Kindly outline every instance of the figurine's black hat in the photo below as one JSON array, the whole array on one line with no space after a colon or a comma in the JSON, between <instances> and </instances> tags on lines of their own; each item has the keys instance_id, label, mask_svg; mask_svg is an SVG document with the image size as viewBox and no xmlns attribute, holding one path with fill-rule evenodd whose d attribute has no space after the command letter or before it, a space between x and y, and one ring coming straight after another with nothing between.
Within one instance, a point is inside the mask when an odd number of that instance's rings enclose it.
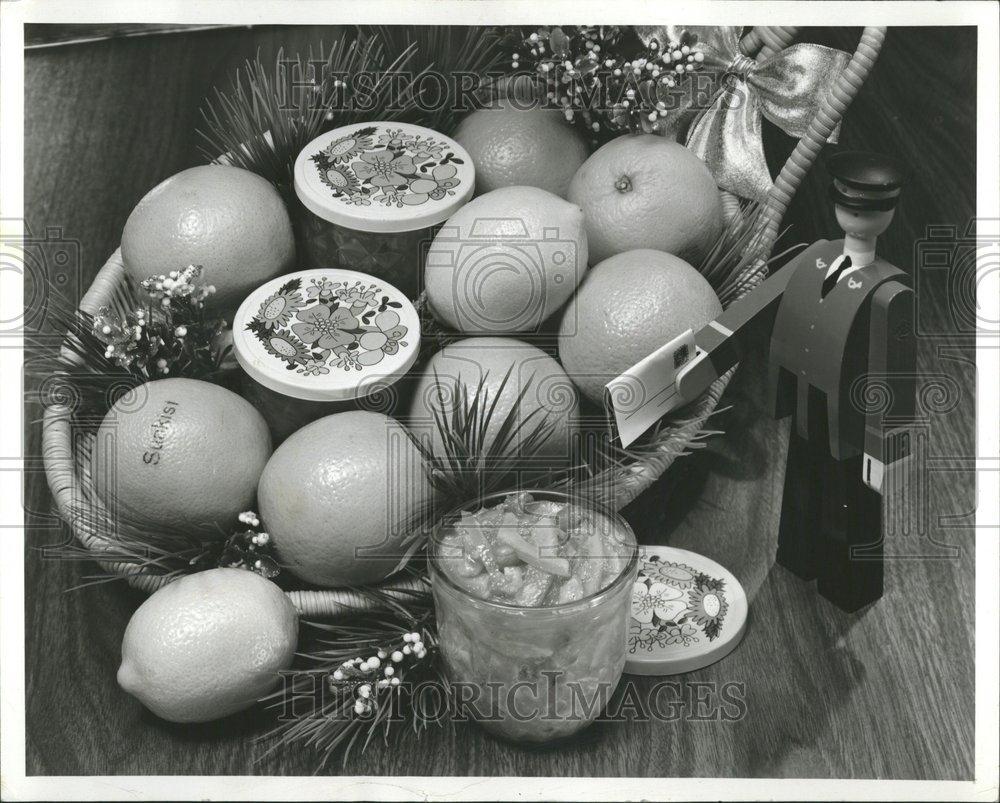
<instances>
[{"instance_id":1,"label":"figurine's black hat","mask_svg":"<svg viewBox=\"0 0 1000 803\"><path fill-rule=\"evenodd\" d=\"M842 151L827 159L827 168L834 180L830 188L831 199L837 204L856 211L886 211L895 207L903 185L909 178L907 170L893 157L866 151Z\"/></svg>"}]
</instances>

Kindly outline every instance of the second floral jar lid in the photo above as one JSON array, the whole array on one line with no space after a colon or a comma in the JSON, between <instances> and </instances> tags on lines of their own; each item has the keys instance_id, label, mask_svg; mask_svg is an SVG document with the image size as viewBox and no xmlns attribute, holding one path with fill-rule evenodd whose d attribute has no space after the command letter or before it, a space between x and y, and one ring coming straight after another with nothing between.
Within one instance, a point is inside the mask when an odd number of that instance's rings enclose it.
<instances>
[{"instance_id":1,"label":"second floral jar lid","mask_svg":"<svg viewBox=\"0 0 1000 803\"><path fill-rule=\"evenodd\" d=\"M235 315L233 325L234 352L238 362L251 378L273 391L299 399L314 401L341 401L358 399L375 392L380 392L407 373L417 357L420 338L419 316L411 302L398 289L368 274L338 269L315 269L296 272L268 281L246 298Z\"/></svg>"},{"instance_id":2,"label":"second floral jar lid","mask_svg":"<svg viewBox=\"0 0 1000 803\"><path fill-rule=\"evenodd\" d=\"M748 601L743 587L734 575L715 561L696 553L674 547L643 545L640 549L639 572L634 586L624 673L636 675L674 675L694 671L721 660L738 646L745 632L748 614Z\"/></svg>"},{"instance_id":3,"label":"second floral jar lid","mask_svg":"<svg viewBox=\"0 0 1000 803\"><path fill-rule=\"evenodd\" d=\"M294 170L294 186L298 198L309 211L328 222L364 232L389 233L419 230L444 222L473 196L475 172L470 156L457 142L431 129L406 123L372 122L340 127L317 137L298 154Z\"/></svg>"}]
</instances>

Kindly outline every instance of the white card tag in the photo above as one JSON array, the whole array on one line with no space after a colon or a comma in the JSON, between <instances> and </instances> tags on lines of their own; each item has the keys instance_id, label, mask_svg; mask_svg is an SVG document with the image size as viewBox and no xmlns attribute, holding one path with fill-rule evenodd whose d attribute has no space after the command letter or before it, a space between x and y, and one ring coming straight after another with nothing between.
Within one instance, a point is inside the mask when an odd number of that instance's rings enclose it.
<instances>
[{"instance_id":1,"label":"white card tag","mask_svg":"<svg viewBox=\"0 0 1000 803\"><path fill-rule=\"evenodd\" d=\"M622 446L626 447L635 441L658 420L686 402L678 389L676 379L682 368L694 358L696 351L694 332L690 329L655 351L605 386L605 404L616 425Z\"/></svg>"}]
</instances>

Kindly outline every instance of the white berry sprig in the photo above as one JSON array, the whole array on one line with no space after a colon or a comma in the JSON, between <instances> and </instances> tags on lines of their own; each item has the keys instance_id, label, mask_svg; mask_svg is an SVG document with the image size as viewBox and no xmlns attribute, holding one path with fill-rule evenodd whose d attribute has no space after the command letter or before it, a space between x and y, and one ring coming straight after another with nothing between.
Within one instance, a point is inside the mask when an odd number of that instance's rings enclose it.
<instances>
[{"instance_id":1,"label":"white berry sprig","mask_svg":"<svg viewBox=\"0 0 1000 803\"><path fill-rule=\"evenodd\" d=\"M328 682L333 689L341 691L347 688L353 688L355 698L353 709L357 716L371 715L380 692L384 692L401 686L405 675L427 656L427 649L419 632L404 633L397 649L391 647L377 650L375 654L365 657L356 657L346 660L330 674Z\"/></svg>"},{"instance_id":2,"label":"white berry sprig","mask_svg":"<svg viewBox=\"0 0 1000 803\"><path fill-rule=\"evenodd\" d=\"M280 573L280 566L271 554L272 540L270 535L260 529L261 523L257 514L253 511L246 511L239 514L238 519L247 529L234 533L227 541L223 549L218 565L225 568L242 568L256 573L268 579L272 579Z\"/></svg>"},{"instance_id":3,"label":"white berry sprig","mask_svg":"<svg viewBox=\"0 0 1000 803\"><path fill-rule=\"evenodd\" d=\"M526 36L520 30L508 40L512 49L510 66L513 71L533 73L544 89L546 102L562 110L567 121L582 128L595 144L604 136L628 132L657 132L664 126L670 109L678 106L670 96L693 73L701 69L705 59L695 37L685 33L682 42L660 42L654 39L644 45L628 28L616 26L557 26L538 28Z\"/></svg>"},{"instance_id":4,"label":"white berry sprig","mask_svg":"<svg viewBox=\"0 0 1000 803\"><path fill-rule=\"evenodd\" d=\"M101 307L92 319L91 333L102 346L105 359L145 380L176 376L199 378L210 376L218 370L220 362L219 336L225 327L224 320L210 317L205 309L205 302L215 291L215 286L198 283L203 271L200 266L190 265L182 270L173 270L161 275L151 276L139 283L140 294L132 308L120 313L108 306Z\"/></svg>"}]
</instances>

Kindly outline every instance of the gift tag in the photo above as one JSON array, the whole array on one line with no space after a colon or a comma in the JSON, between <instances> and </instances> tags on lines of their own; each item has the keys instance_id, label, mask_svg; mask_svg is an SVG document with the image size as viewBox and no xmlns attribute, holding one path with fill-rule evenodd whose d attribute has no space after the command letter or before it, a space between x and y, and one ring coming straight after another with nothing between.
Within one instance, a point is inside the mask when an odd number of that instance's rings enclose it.
<instances>
[{"instance_id":1,"label":"gift tag","mask_svg":"<svg viewBox=\"0 0 1000 803\"><path fill-rule=\"evenodd\" d=\"M748 603L744 590L738 580L718 563L696 553L671 547L642 545L640 549L639 573L634 588L626 654L625 673L640 675L671 675L694 671L722 659L738 645L745 631Z\"/></svg>"}]
</instances>

